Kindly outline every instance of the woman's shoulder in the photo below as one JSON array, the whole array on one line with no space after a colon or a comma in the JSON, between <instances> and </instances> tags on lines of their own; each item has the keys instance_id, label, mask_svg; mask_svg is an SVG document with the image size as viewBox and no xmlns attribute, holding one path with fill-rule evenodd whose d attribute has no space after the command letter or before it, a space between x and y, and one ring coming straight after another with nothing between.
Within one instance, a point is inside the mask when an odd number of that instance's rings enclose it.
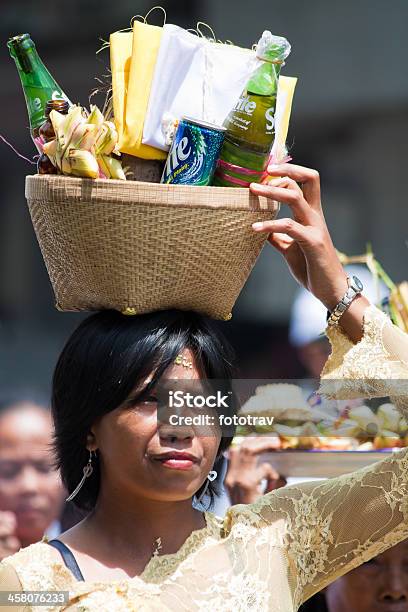
<instances>
[{"instance_id":1,"label":"woman's shoulder","mask_svg":"<svg viewBox=\"0 0 408 612\"><path fill-rule=\"evenodd\" d=\"M53 550L44 540L20 549L20 550L12 555L5 558L0 562L0 568L3 568L5 565L14 567L16 569L31 563L48 565L54 558Z\"/></svg>"},{"instance_id":2,"label":"woman's shoulder","mask_svg":"<svg viewBox=\"0 0 408 612\"><path fill-rule=\"evenodd\" d=\"M256 502L248 504L236 504L229 507L224 517L223 524L223 537L234 536L241 538L245 535L250 538L266 528L273 528L273 531L281 532L285 528L287 515L289 514L284 512L282 501L275 490L260 497Z\"/></svg>"},{"instance_id":3,"label":"woman's shoulder","mask_svg":"<svg viewBox=\"0 0 408 612\"><path fill-rule=\"evenodd\" d=\"M20 583L23 590L50 590L68 588L75 580L71 573L58 557L59 553L44 541L30 545L7 557L0 562L0 579L6 580L13 576L13 572Z\"/></svg>"}]
</instances>

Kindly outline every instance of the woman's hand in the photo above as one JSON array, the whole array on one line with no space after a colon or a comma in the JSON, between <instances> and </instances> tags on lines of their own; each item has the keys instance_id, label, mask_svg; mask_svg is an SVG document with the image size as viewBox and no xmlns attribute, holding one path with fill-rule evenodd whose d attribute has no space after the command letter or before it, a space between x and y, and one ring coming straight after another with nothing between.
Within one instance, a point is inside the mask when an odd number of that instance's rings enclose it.
<instances>
[{"instance_id":1,"label":"woman's hand","mask_svg":"<svg viewBox=\"0 0 408 612\"><path fill-rule=\"evenodd\" d=\"M320 178L317 171L292 164L270 165L267 172L283 177L272 180L268 185L252 183L250 189L255 194L288 204L293 214L293 218L284 218L252 224L255 232L269 232L269 241L284 257L294 278L324 304L331 311L344 295L348 288L347 277L335 250L322 212L320 189ZM352 304L340 320L342 326L353 340L360 339L363 313L368 303L366 299L360 296L354 300Z\"/></svg>"},{"instance_id":2,"label":"woman's hand","mask_svg":"<svg viewBox=\"0 0 408 612\"><path fill-rule=\"evenodd\" d=\"M272 180L269 185L251 184L251 191L258 195L262 195L289 205L293 214L293 218L285 218L253 224L254 231L270 232L269 241L285 258L292 273L296 280L315 295L328 309L332 309L338 302L347 290L347 276L340 262L328 231L322 210L320 192L320 179L317 171L289 164L269 167L268 171L283 177Z\"/></svg>"},{"instance_id":3,"label":"woman's hand","mask_svg":"<svg viewBox=\"0 0 408 612\"><path fill-rule=\"evenodd\" d=\"M226 477L224 483L228 493L232 505L240 503L253 503L263 494L267 492L286 485L285 479L278 474L271 464L265 462L261 463L258 462L260 454L274 450L280 447L280 442L278 436L263 437L251 437L246 439L238 446L233 446L229 448L228 455L229 462ZM266 480L266 487L264 490L261 483Z\"/></svg>"}]
</instances>

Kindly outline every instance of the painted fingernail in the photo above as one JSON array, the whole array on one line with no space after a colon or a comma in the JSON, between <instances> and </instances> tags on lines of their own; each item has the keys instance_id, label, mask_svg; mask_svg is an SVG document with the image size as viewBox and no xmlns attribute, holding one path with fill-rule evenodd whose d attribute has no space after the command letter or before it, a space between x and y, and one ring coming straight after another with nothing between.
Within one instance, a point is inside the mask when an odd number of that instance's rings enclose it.
<instances>
[{"instance_id":1,"label":"painted fingernail","mask_svg":"<svg viewBox=\"0 0 408 612\"><path fill-rule=\"evenodd\" d=\"M255 229L261 229L263 227L263 223L261 222L256 222L252 224L252 228Z\"/></svg>"}]
</instances>

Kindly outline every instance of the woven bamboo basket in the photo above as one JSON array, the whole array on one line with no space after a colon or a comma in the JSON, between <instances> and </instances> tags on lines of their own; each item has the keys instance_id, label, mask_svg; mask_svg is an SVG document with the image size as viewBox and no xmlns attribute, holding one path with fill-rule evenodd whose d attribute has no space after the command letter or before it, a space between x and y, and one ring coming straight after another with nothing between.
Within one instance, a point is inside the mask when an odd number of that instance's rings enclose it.
<instances>
[{"instance_id":1,"label":"woven bamboo basket","mask_svg":"<svg viewBox=\"0 0 408 612\"><path fill-rule=\"evenodd\" d=\"M280 207L276 202L254 196L248 189L238 189L192 186L167 185L134 181L96 180L56 176L35 176L26 177L26 196L33 224L55 295L57 309L64 311L85 311L112 309L131 315L172 308L196 311L217 319L230 319L233 306L255 263L267 236L253 233L252 222L275 218Z\"/></svg>"}]
</instances>

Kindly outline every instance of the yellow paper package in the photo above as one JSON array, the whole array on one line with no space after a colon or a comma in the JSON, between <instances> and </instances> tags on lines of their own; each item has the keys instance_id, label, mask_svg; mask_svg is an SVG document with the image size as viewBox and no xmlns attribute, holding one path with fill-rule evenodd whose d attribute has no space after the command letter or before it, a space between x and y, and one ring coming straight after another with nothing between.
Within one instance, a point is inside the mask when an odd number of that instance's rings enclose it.
<instances>
[{"instance_id":1,"label":"yellow paper package","mask_svg":"<svg viewBox=\"0 0 408 612\"><path fill-rule=\"evenodd\" d=\"M145 159L166 159L166 153L153 147L142 144L143 127L150 93L154 70L161 39L162 28L135 21L133 25L133 31L128 33L116 32L110 36L112 81L115 122L119 135L119 151Z\"/></svg>"},{"instance_id":2,"label":"yellow paper package","mask_svg":"<svg viewBox=\"0 0 408 612\"><path fill-rule=\"evenodd\" d=\"M125 121L125 114L129 77L130 65L132 53L133 32L116 32L110 35L110 59L112 82L112 97L114 117L115 123L119 138L119 148L122 141Z\"/></svg>"},{"instance_id":3,"label":"yellow paper package","mask_svg":"<svg viewBox=\"0 0 408 612\"><path fill-rule=\"evenodd\" d=\"M278 163L285 158L287 154L286 143L294 94L298 78L294 77L284 76L279 76L277 102L275 117L275 139L271 151L272 163Z\"/></svg>"}]
</instances>

